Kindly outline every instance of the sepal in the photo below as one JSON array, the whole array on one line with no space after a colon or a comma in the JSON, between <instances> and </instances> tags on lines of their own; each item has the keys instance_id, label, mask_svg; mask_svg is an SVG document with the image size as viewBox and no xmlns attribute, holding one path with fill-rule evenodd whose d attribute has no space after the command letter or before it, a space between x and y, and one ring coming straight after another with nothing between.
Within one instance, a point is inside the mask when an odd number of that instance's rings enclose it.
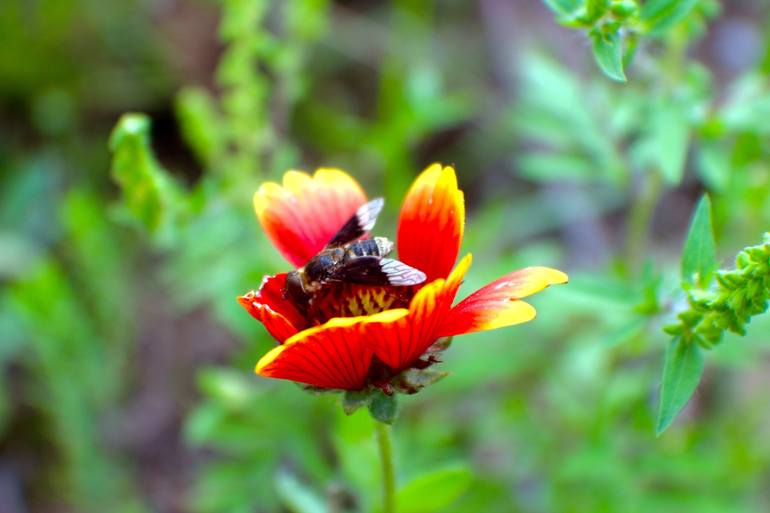
<instances>
[{"instance_id":1,"label":"sepal","mask_svg":"<svg viewBox=\"0 0 770 513\"><path fill-rule=\"evenodd\" d=\"M346 415L351 415L362 407L368 407L373 394L372 389L368 388L360 391L345 391L342 396L342 406L343 410Z\"/></svg>"},{"instance_id":2,"label":"sepal","mask_svg":"<svg viewBox=\"0 0 770 513\"><path fill-rule=\"evenodd\" d=\"M398 415L398 406L396 394L388 395L377 389L372 395L368 405L369 411L373 419L386 424L390 425L394 423Z\"/></svg>"},{"instance_id":3,"label":"sepal","mask_svg":"<svg viewBox=\"0 0 770 513\"><path fill-rule=\"evenodd\" d=\"M420 391L424 388L437 382L449 375L450 373L446 371L442 371L431 368L426 368L422 369L410 369L402 373L393 380L393 385L397 391L409 395L414 394Z\"/></svg>"}]
</instances>

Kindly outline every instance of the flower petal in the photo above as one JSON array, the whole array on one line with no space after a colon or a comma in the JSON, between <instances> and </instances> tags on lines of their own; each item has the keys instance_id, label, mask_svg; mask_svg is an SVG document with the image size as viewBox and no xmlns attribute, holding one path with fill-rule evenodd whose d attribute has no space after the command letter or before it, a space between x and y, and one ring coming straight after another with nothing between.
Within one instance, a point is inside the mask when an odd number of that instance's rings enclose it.
<instances>
[{"instance_id":1,"label":"flower petal","mask_svg":"<svg viewBox=\"0 0 770 513\"><path fill-rule=\"evenodd\" d=\"M463 238L465 214L463 193L458 188L454 169L450 167L443 167L439 164L433 164L418 176L409 191L401 209L397 235L399 260L426 273L428 282L448 276L456 260Z\"/></svg>"},{"instance_id":2,"label":"flower petal","mask_svg":"<svg viewBox=\"0 0 770 513\"><path fill-rule=\"evenodd\" d=\"M506 275L478 290L452 308L444 325L440 330L440 336L450 336L499 328L529 321L535 317L536 311L530 304L518 300L540 291L550 285L566 283L568 279L567 274L554 269L543 267L529 267Z\"/></svg>"},{"instance_id":3,"label":"flower petal","mask_svg":"<svg viewBox=\"0 0 770 513\"><path fill-rule=\"evenodd\" d=\"M283 291L285 287L287 273L282 273L272 276L265 276L258 291L252 291L238 298L239 303L255 318L264 324L269 333L280 342L282 342L304 328L306 324L306 320L284 296Z\"/></svg>"},{"instance_id":4,"label":"flower petal","mask_svg":"<svg viewBox=\"0 0 770 513\"><path fill-rule=\"evenodd\" d=\"M472 255L467 255L458 264L447 280L439 279L432 282L420 289L412 300L409 307L409 315L391 323L378 325L368 333L368 339L377 357L397 372L411 367L439 337L438 332L450 310L458 289L471 263Z\"/></svg>"},{"instance_id":5,"label":"flower petal","mask_svg":"<svg viewBox=\"0 0 770 513\"><path fill-rule=\"evenodd\" d=\"M272 242L285 258L295 266L300 267L321 250L360 206L366 202L366 195L358 183L346 173L337 169L323 168L317 170L312 177L306 173L297 171L289 171L284 174L282 185L272 182L264 183L254 195L254 206L258 219Z\"/></svg>"},{"instance_id":6,"label":"flower petal","mask_svg":"<svg viewBox=\"0 0 770 513\"><path fill-rule=\"evenodd\" d=\"M332 319L323 325L305 330L295 335L262 357L256 367L255 372L261 376L289 380L327 389L358 390L364 388L372 356L372 351L366 341L370 330L375 329L382 323L393 323L408 313L406 309L395 309L382 312L375 315Z\"/></svg>"}]
</instances>

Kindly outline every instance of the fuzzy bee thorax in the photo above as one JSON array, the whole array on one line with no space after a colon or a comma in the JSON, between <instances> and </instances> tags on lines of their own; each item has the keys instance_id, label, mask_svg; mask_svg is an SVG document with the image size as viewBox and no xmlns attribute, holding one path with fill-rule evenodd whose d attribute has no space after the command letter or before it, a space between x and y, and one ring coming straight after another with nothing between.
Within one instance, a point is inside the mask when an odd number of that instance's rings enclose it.
<instances>
[{"instance_id":1,"label":"fuzzy bee thorax","mask_svg":"<svg viewBox=\"0 0 770 513\"><path fill-rule=\"evenodd\" d=\"M302 267L288 274L284 293L285 297L291 298L299 310L307 312L314 302L323 302L319 296L346 284L383 287L401 287L423 283L426 278L424 273L401 262L387 257L394 250L394 243L383 236L369 239L362 239L372 228L383 203L382 199L375 199L360 207L357 211L320 252L313 257ZM401 294L397 293L392 298L390 294L378 295L355 294L360 297L360 304L353 305L347 310L351 312L373 310L375 304L381 306L397 302L396 297L401 300Z\"/></svg>"}]
</instances>

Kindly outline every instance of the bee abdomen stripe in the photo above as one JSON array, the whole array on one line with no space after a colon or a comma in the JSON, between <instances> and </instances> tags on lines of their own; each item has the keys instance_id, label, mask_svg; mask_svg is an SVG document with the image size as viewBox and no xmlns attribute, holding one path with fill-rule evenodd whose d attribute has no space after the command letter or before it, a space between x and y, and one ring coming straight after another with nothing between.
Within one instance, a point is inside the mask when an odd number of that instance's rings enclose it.
<instances>
[{"instance_id":1,"label":"bee abdomen stripe","mask_svg":"<svg viewBox=\"0 0 770 513\"><path fill-rule=\"evenodd\" d=\"M371 256L379 256L380 251L376 241L372 239L361 241L360 245L364 255Z\"/></svg>"}]
</instances>

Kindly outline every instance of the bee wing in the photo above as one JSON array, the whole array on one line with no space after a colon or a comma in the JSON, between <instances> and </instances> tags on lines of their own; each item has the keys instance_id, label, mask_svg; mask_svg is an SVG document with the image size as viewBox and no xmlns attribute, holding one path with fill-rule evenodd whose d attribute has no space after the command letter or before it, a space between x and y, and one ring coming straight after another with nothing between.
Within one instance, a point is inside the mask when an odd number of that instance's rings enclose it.
<instances>
[{"instance_id":1,"label":"bee wing","mask_svg":"<svg viewBox=\"0 0 770 513\"><path fill-rule=\"evenodd\" d=\"M427 279L424 273L397 260L370 256L365 256L354 259L335 270L332 279L344 281L350 283L369 285L383 285L402 286L415 285L423 282Z\"/></svg>"},{"instance_id":2,"label":"bee wing","mask_svg":"<svg viewBox=\"0 0 770 513\"><path fill-rule=\"evenodd\" d=\"M425 281L426 277L425 273L400 261L388 258L382 258L380 261L381 270L388 276L388 281L391 285L400 286L416 285Z\"/></svg>"},{"instance_id":3,"label":"bee wing","mask_svg":"<svg viewBox=\"0 0 770 513\"><path fill-rule=\"evenodd\" d=\"M353 216L349 219L329 242L326 246L339 246L355 240L361 237L367 233L373 228L377 218L384 205L384 200L377 197L359 208Z\"/></svg>"}]
</instances>

